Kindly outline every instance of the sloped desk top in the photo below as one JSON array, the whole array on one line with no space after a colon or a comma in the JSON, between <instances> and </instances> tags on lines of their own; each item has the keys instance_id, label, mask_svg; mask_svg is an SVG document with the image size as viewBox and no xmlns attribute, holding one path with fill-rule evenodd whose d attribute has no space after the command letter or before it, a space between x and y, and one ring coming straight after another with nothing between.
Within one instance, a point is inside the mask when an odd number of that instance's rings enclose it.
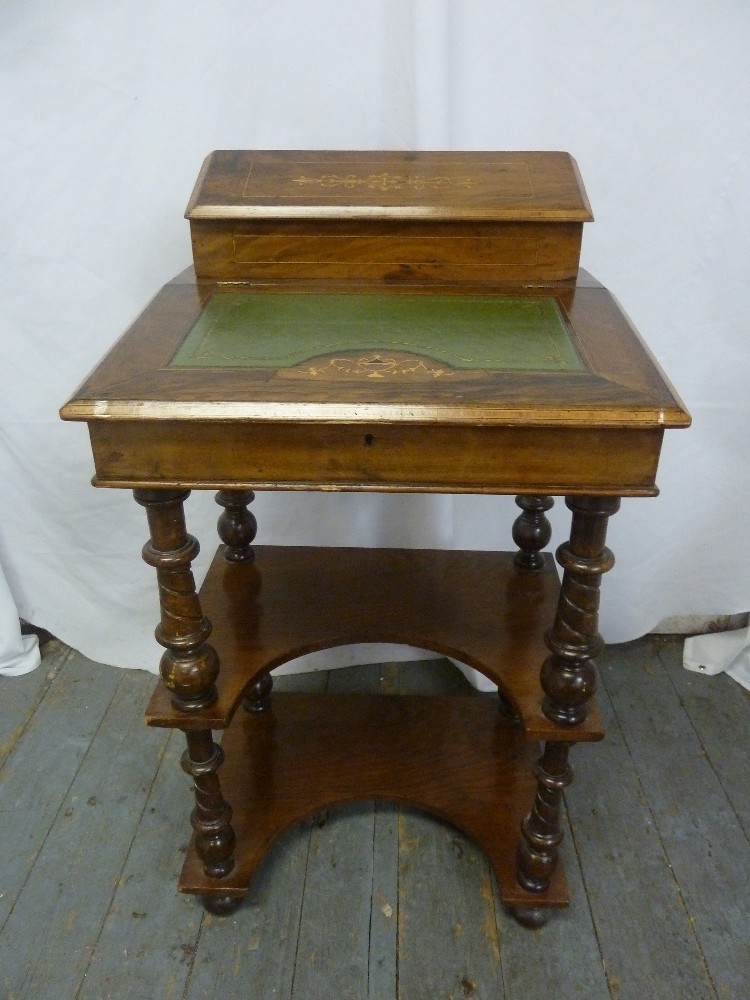
<instances>
[{"instance_id":1,"label":"sloped desk top","mask_svg":"<svg viewBox=\"0 0 750 1000\"><path fill-rule=\"evenodd\" d=\"M95 458L97 485L310 488L492 492L652 494L663 429L689 425L689 415L609 292L584 273L577 285L492 290L463 286L398 289L326 282L311 285L196 282L191 269L167 284L62 410L63 418L88 421Z\"/></svg>"}]
</instances>

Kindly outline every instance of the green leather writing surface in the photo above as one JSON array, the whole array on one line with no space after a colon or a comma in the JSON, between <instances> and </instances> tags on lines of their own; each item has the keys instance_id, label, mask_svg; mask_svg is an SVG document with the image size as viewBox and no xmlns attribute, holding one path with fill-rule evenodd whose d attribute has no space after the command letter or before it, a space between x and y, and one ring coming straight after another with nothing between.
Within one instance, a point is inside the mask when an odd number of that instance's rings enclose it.
<instances>
[{"instance_id":1,"label":"green leather writing surface","mask_svg":"<svg viewBox=\"0 0 750 1000\"><path fill-rule=\"evenodd\" d=\"M552 297L411 295L407 294L264 294L220 292L212 296L171 362L171 367L198 367L289 368L318 357L344 352L390 351L427 357L457 369L493 371L510 370L570 371L584 369L556 302Z\"/></svg>"}]
</instances>

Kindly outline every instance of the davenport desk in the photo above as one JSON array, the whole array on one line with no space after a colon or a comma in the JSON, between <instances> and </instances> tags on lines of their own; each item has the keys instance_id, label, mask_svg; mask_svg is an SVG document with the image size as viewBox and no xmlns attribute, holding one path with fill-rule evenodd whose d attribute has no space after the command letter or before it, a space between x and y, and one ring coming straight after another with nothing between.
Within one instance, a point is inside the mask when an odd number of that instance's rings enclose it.
<instances>
[{"instance_id":1,"label":"davenport desk","mask_svg":"<svg viewBox=\"0 0 750 1000\"><path fill-rule=\"evenodd\" d=\"M358 799L387 799L417 806L451 821L482 846L496 870L503 901L521 922L534 926L569 899L558 856L562 794L571 779L569 749L603 736L594 696L599 582L614 560L605 544L606 524L624 496L653 496L663 431L689 425L689 416L609 292L578 268L583 223L592 217L574 161L563 153L328 153L218 152L208 157L189 205L195 267L167 284L61 411L64 418L88 423L98 486L130 489L146 511L151 535L142 555L157 572L160 601L161 680L146 713L148 725L182 728L188 743L182 763L195 785L194 832L180 881L181 890L200 894L212 912L229 912L245 895L261 858L284 829L324 807ZM334 490L515 494L521 512L512 528L515 553L253 546L256 524L249 507L255 489ZM461 660L498 684L499 698L272 694L271 670L308 651L361 642L405 643ZM191 489L218 490L220 546L199 594L190 570L199 544L186 530L182 504ZM570 538L556 549L563 579L544 549L551 535L545 511L561 495L572 513Z\"/></svg>"}]
</instances>

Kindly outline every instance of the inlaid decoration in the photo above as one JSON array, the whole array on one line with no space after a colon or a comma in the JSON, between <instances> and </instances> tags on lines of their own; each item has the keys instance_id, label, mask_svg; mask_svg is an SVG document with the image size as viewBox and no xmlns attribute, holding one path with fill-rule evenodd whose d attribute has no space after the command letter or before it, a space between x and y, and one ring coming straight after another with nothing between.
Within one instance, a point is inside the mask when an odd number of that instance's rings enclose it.
<instances>
[{"instance_id":1,"label":"inlaid decoration","mask_svg":"<svg viewBox=\"0 0 750 1000\"><path fill-rule=\"evenodd\" d=\"M224 291L213 294L169 365L186 369L200 367L274 369L284 377L324 379L354 378L404 380L449 379L456 373L469 378L472 372L501 371L581 371L583 366L555 298L537 296L267 293Z\"/></svg>"},{"instance_id":2,"label":"inlaid decoration","mask_svg":"<svg viewBox=\"0 0 750 1000\"><path fill-rule=\"evenodd\" d=\"M348 190L365 189L388 192L408 189L417 192L428 190L441 191L456 189L472 189L474 185L472 178L468 175L453 177L442 175L427 176L422 174L394 174L385 172L362 175L350 173L344 175L327 173L317 177L303 176L294 178L293 183L300 186L317 186L325 188L343 188Z\"/></svg>"},{"instance_id":3,"label":"inlaid decoration","mask_svg":"<svg viewBox=\"0 0 750 1000\"><path fill-rule=\"evenodd\" d=\"M406 378L411 381L434 380L455 375L456 370L447 366L429 362L424 359L408 355L389 355L378 352L372 352L318 360L313 363L296 366L287 373L285 377L300 378L322 378L327 379L354 378L402 380Z\"/></svg>"},{"instance_id":4,"label":"inlaid decoration","mask_svg":"<svg viewBox=\"0 0 750 1000\"><path fill-rule=\"evenodd\" d=\"M215 154L215 177L203 180L206 191L197 197L208 205L233 204L237 197L249 206L254 205L277 209L283 206L317 204L381 207L428 206L435 210L451 209L451 215L465 213L473 208L482 212L533 205L538 186L532 175L537 161L529 154L407 154L396 152L347 153L334 154L323 152L247 152L237 161L238 154L224 151ZM232 175L232 195L220 195L225 178ZM193 207L191 217L200 217L204 212L200 203ZM544 211L546 196L541 186L542 200L535 212ZM558 205L559 185L555 189L553 204Z\"/></svg>"}]
</instances>

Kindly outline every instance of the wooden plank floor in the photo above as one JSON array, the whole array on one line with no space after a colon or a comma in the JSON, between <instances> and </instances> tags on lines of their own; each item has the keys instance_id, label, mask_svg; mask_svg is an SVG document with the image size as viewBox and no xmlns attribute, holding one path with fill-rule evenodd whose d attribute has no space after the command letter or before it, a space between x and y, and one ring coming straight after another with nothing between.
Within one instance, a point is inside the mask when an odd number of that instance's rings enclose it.
<instances>
[{"instance_id":1,"label":"wooden plank floor","mask_svg":"<svg viewBox=\"0 0 750 1000\"><path fill-rule=\"evenodd\" d=\"M600 662L600 700L608 734L603 744L576 748L563 851L573 904L536 933L519 928L499 906L496 885L483 855L453 828L418 813L371 802L332 812L289 832L268 859L246 904L227 919L207 916L197 901L174 891L188 835L189 786L179 766L182 734L146 729L141 717L155 679L152 675L97 666L54 640L45 645L42 668L22 678L0 678L0 996L3 1000L269 998L276 1000L485 998L746 999L750 994L750 785L747 780L750 695L730 679L683 672L680 641L652 637L606 651ZM448 661L375 666L279 679L278 688L405 692L464 692L467 683Z\"/></svg>"}]
</instances>

